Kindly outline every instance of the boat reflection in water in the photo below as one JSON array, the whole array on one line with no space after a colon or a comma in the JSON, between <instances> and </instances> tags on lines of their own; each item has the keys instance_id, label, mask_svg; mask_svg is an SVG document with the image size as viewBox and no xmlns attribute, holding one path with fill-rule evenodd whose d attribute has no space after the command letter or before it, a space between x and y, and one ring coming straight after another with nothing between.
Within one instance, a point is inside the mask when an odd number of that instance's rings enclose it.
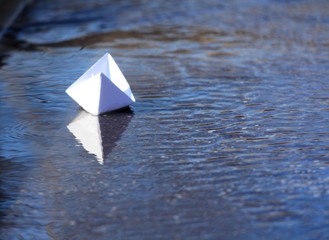
<instances>
[{"instance_id":1,"label":"boat reflection in water","mask_svg":"<svg viewBox=\"0 0 329 240\"><path fill-rule=\"evenodd\" d=\"M103 165L106 157L112 150L116 145L116 143L120 138L122 134L126 129L133 115L132 111L128 108L125 109L109 113L105 115L95 116L83 110L82 109L79 113L71 122L67 127L69 130L82 145L89 153L95 155L99 164Z\"/></svg>"}]
</instances>

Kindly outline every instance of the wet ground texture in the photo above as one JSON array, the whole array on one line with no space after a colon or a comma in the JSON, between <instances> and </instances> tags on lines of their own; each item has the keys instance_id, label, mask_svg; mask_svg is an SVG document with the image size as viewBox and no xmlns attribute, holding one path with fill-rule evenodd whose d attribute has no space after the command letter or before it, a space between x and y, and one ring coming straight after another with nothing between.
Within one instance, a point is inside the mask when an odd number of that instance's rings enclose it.
<instances>
[{"instance_id":1,"label":"wet ground texture","mask_svg":"<svg viewBox=\"0 0 329 240\"><path fill-rule=\"evenodd\" d=\"M329 4L327 0L171 1L78 1L63 1L39 0L29 6L3 38L0 74L0 124L0 239L9 239L329 239L329 200ZM88 116L63 91L106 52L110 52L127 78L137 101L129 111L121 111L98 117ZM85 139L78 134L90 130L90 136ZM87 147L87 141L95 143L95 148ZM77 124L77 119L86 119Z\"/></svg>"}]
</instances>

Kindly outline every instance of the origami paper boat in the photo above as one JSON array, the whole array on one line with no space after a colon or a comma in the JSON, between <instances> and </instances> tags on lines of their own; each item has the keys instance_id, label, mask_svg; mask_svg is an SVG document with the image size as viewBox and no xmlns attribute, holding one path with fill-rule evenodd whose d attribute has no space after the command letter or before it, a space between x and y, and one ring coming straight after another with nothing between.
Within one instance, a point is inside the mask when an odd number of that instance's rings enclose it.
<instances>
[{"instance_id":1,"label":"origami paper boat","mask_svg":"<svg viewBox=\"0 0 329 240\"><path fill-rule=\"evenodd\" d=\"M120 138L122 134L126 129L133 115L126 112L121 113L121 112L108 115L95 116L87 112L82 110L71 122L67 127L68 129L89 153L95 155L97 160L99 164L103 165L106 157L112 150L116 145L116 143Z\"/></svg>"},{"instance_id":2,"label":"origami paper boat","mask_svg":"<svg viewBox=\"0 0 329 240\"><path fill-rule=\"evenodd\" d=\"M107 53L101 58L65 91L66 93L84 109L94 115L98 115L107 112L119 109L127 106L135 102L135 99L128 83L118 66L110 54Z\"/></svg>"}]
</instances>

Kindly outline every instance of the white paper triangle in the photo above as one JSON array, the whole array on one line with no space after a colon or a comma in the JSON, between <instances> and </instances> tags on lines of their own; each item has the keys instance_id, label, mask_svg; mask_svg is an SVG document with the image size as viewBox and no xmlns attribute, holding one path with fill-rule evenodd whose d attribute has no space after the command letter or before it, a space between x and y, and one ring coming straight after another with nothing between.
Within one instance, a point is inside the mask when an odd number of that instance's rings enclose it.
<instances>
[{"instance_id":1,"label":"white paper triangle","mask_svg":"<svg viewBox=\"0 0 329 240\"><path fill-rule=\"evenodd\" d=\"M119 109L130 105L135 102L135 99L129 85L121 71L110 54L107 53L101 58L90 68L76 81L66 90L66 93L84 109L94 115L98 115L107 112Z\"/></svg>"}]
</instances>

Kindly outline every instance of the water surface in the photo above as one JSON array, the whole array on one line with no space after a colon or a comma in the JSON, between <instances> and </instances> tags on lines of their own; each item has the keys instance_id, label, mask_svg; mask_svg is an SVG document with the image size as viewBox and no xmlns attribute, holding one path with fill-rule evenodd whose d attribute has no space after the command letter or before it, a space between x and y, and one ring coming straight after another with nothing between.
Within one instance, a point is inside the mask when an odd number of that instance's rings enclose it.
<instances>
[{"instance_id":1,"label":"water surface","mask_svg":"<svg viewBox=\"0 0 329 240\"><path fill-rule=\"evenodd\" d=\"M74 1L36 1L12 30L17 40L11 45L0 71L1 107L0 158L1 203L0 207L1 239L325 239L329 237L328 223L329 217L329 94L328 67L329 45L329 4L325 1L236 0L225 3L193 1ZM81 125L75 121L86 115L63 91L106 52L111 53L129 82L137 101L129 111L117 112L98 117L87 116Z\"/></svg>"}]
</instances>

